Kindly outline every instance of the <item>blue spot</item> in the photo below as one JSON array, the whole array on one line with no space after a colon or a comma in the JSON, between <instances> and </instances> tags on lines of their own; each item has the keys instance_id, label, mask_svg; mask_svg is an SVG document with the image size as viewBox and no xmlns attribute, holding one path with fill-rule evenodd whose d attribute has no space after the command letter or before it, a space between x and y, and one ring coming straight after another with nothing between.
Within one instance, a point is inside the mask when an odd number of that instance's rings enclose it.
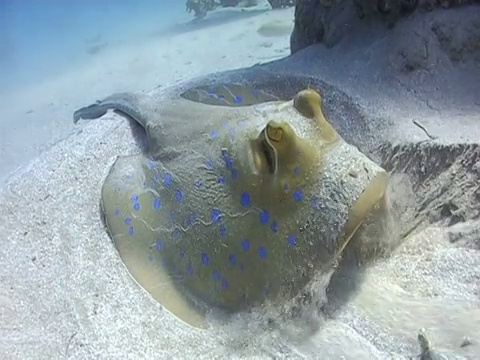
<instances>
[{"instance_id":1,"label":"blue spot","mask_svg":"<svg viewBox=\"0 0 480 360\"><path fill-rule=\"evenodd\" d=\"M231 171L231 175L233 179L236 179L238 175L238 171L236 169L232 169Z\"/></svg>"},{"instance_id":2,"label":"blue spot","mask_svg":"<svg viewBox=\"0 0 480 360\"><path fill-rule=\"evenodd\" d=\"M225 178L222 174L217 180L218 183L223 184L225 183Z\"/></svg>"},{"instance_id":3,"label":"blue spot","mask_svg":"<svg viewBox=\"0 0 480 360\"><path fill-rule=\"evenodd\" d=\"M222 216L220 210L216 208L215 208L211 210L211 212L210 217L212 222L217 223L220 221Z\"/></svg>"},{"instance_id":4,"label":"blue spot","mask_svg":"<svg viewBox=\"0 0 480 360\"><path fill-rule=\"evenodd\" d=\"M233 99L234 103L239 103L243 102L243 98L242 97L237 95L236 97L235 95Z\"/></svg>"},{"instance_id":5,"label":"blue spot","mask_svg":"<svg viewBox=\"0 0 480 360\"><path fill-rule=\"evenodd\" d=\"M211 88L208 92L209 95L214 95L215 93L215 89L213 88Z\"/></svg>"},{"instance_id":6,"label":"blue spot","mask_svg":"<svg viewBox=\"0 0 480 360\"><path fill-rule=\"evenodd\" d=\"M221 225L219 230L220 232L220 236L225 236L227 232L226 227L223 225Z\"/></svg>"},{"instance_id":7,"label":"blue spot","mask_svg":"<svg viewBox=\"0 0 480 360\"><path fill-rule=\"evenodd\" d=\"M262 246L258 248L258 254L261 259L262 259L266 258L267 254L267 252L266 248Z\"/></svg>"},{"instance_id":8,"label":"blue spot","mask_svg":"<svg viewBox=\"0 0 480 360\"><path fill-rule=\"evenodd\" d=\"M170 174L166 174L164 178L164 183L166 186L170 186L172 182L172 175Z\"/></svg>"},{"instance_id":9,"label":"blue spot","mask_svg":"<svg viewBox=\"0 0 480 360\"><path fill-rule=\"evenodd\" d=\"M296 189L294 192L293 196L295 201L298 201L296 202L303 200L303 193L300 189Z\"/></svg>"},{"instance_id":10,"label":"blue spot","mask_svg":"<svg viewBox=\"0 0 480 360\"><path fill-rule=\"evenodd\" d=\"M161 207L161 200L159 198L155 198L155 199L153 203L153 207L155 210L159 210Z\"/></svg>"},{"instance_id":11,"label":"blue spot","mask_svg":"<svg viewBox=\"0 0 480 360\"><path fill-rule=\"evenodd\" d=\"M321 202L319 197L317 196L313 196L311 199L310 203L312 208L314 208L316 210L320 210L321 208Z\"/></svg>"},{"instance_id":12,"label":"blue spot","mask_svg":"<svg viewBox=\"0 0 480 360\"><path fill-rule=\"evenodd\" d=\"M229 259L229 263L233 266L237 263L237 259L235 255L234 254L230 254L228 258Z\"/></svg>"},{"instance_id":13,"label":"blue spot","mask_svg":"<svg viewBox=\"0 0 480 360\"><path fill-rule=\"evenodd\" d=\"M207 168L208 169L212 169L213 167L213 160L209 159L205 161L205 165Z\"/></svg>"},{"instance_id":14,"label":"blue spot","mask_svg":"<svg viewBox=\"0 0 480 360\"><path fill-rule=\"evenodd\" d=\"M194 213L192 213L185 218L184 223L185 226L189 226L192 225L197 218L197 215Z\"/></svg>"},{"instance_id":15,"label":"blue spot","mask_svg":"<svg viewBox=\"0 0 480 360\"><path fill-rule=\"evenodd\" d=\"M289 185L290 184L286 183L284 185L284 190L288 190L289 189Z\"/></svg>"},{"instance_id":16,"label":"blue spot","mask_svg":"<svg viewBox=\"0 0 480 360\"><path fill-rule=\"evenodd\" d=\"M201 260L203 265L208 265L210 260L208 254L204 253L202 253L201 256Z\"/></svg>"},{"instance_id":17,"label":"blue spot","mask_svg":"<svg viewBox=\"0 0 480 360\"><path fill-rule=\"evenodd\" d=\"M185 250L183 249L181 249L179 253L179 256L182 258L186 257L185 256Z\"/></svg>"},{"instance_id":18,"label":"blue spot","mask_svg":"<svg viewBox=\"0 0 480 360\"><path fill-rule=\"evenodd\" d=\"M248 192L244 192L241 194L241 198L240 202L242 206L246 206L245 207L250 205L250 196Z\"/></svg>"},{"instance_id":19,"label":"blue spot","mask_svg":"<svg viewBox=\"0 0 480 360\"><path fill-rule=\"evenodd\" d=\"M119 209L115 209L114 211L114 215L116 216L120 215L120 210Z\"/></svg>"},{"instance_id":20,"label":"blue spot","mask_svg":"<svg viewBox=\"0 0 480 360\"><path fill-rule=\"evenodd\" d=\"M130 225L132 223L132 219L130 217L126 217L124 220L124 224L126 225Z\"/></svg>"},{"instance_id":21,"label":"blue spot","mask_svg":"<svg viewBox=\"0 0 480 360\"><path fill-rule=\"evenodd\" d=\"M134 195L131 197L131 201L134 203L138 202L138 195Z\"/></svg>"},{"instance_id":22,"label":"blue spot","mask_svg":"<svg viewBox=\"0 0 480 360\"><path fill-rule=\"evenodd\" d=\"M269 212L266 210L262 210L259 216L259 220L261 224L267 224L269 221Z\"/></svg>"},{"instance_id":23,"label":"blue spot","mask_svg":"<svg viewBox=\"0 0 480 360\"><path fill-rule=\"evenodd\" d=\"M294 170L294 174L297 175L299 174L300 170L299 166L295 166Z\"/></svg>"},{"instance_id":24,"label":"blue spot","mask_svg":"<svg viewBox=\"0 0 480 360\"><path fill-rule=\"evenodd\" d=\"M212 138L216 138L218 136L218 132L216 130L212 130L210 134L211 139Z\"/></svg>"},{"instance_id":25,"label":"blue spot","mask_svg":"<svg viewBox=\"0 0 480 360\"><path fill-rule=\"evenodd\" d=\"M193 274L193 268L192 264L188 264L186 268L187 272L191 275Z\"/></svg>"},{"instance_id":26,"label":"blue spot","mask_svg":"<svg viewBox=\"0 0 480 360\"><path fill-rule=\"evenodd\" d=\"M232 127L229 131L229 135L232 137L234 137L236 132L237 131L233 128Z\"/></svg>"},{"instance_id":27,"label":"blue spot","mask_svg":"<svg viewBox=\"0 0 480 360\"><path fill-rule=\"evenodd\" d=\"M140 203L135 203L133 207L135 211L141 210L140 209Z\"/></svg>"},{"instance_id":28,"label":"blue spot","mask_svg":"<svg viewBox=\"0 0 480 360\"><path fill-rule=\"evenodd\" d=\"M183 199L183 194L181 190L177 189L175 193L175 198L177 202L181 202Z\"/></svg>"},{"instance_id":29,"label":"blue spot","mask_svg":"<svg viewBox=\"0 0 480 360\"><path fill-rule=\"evenodd\" d=\"M150 169L154 169L156 164L155 162L150 160L148 163L148 168Z\"/></svg>"},{"instance_id":30,"label":"blue spot","mask_svg":"<svg viewBox=\"0 0 480 360\"><path fill-rule=\"evenodd\" d=\"M227 152L227 150L223 149L222 148L222 153L226 168L229 169L231 169L233 166L233 161Z\"/></svg>"},{"instance_id":31,"label":"blue spot","mask_svg":"<svg viewBox=\"0 0 480 360\"><path fill-rule=\"evenodd\" d=\"M200 180L196 180L194 183L194 187L197 189L199 189L203 186L203 182Z\"/></svg>"},{"instance_id":32,"label":"blue spot","mask_svg":"<svg viewBox=\"0 0 480 360\"><path fill-rule=\"evenodd\" d=\"M173 240L179 240L181 236L181 233L179 229L175 229L171 232L171 236Z\"/></svg>"},{"instance_id":33,"label":"blue spot","mask_svg":"<svg viewBox=\"0 0 480 360\"><path fill-rule=\"evenodd\" d=\"M213 276L214 281L220 281L221 279L221 275L219 271L218 270L214 270L212 273L212 278Z\"/></svg>"},{"instance_id":34,"label":"blue spot","mask_svg":"<svg viewBox=\"0 0 480 360\"><path fill-rule=\"evenodd\" d=\"M278 223L275 221L273 221L271 225L271 228L273 232L277 232L278 230Z\"/></svg>"},{"instance_id":35,"label":"blue spot","mask_svg":"<svg viewBox=\"0 0 480 360\"><path fill-rule=\"evenodd\" d=\"M241 244L243 251L248 251L250 248L250 241L247 239L245 239L241 241Z\"/></svg>"},{"instance_id":36,"label":"blue spot","mask_svg":"<svg viewBox=\"0 0 480 360\"><path fill-rule=\"evenodd\" d=\"M157 239L155 243L155 248L157 251L161 251L163 249L164 245L162 240L161 239Z\"/></svg>"},{"instance_id":37,"label":"blue spot","mask_svg":"<svg viewBox=\"0 0 480 360\"><path fill-rule=\"evenodd\" d=\"M224 288L224 289L229 287L229 284L227 280L225 279L223 279L222 282L222 288Z\"/></svg>"},{"instance_id":38,"label":"blue spot","mask_svg":"<svg viewBox=\"0 0 480 360\"><path fill-rule=\"evenodd\" d=\"M128 232L129 235L132 236L133 236L134 232L134 227L132 226L130 226Z\"/></svg>"},{"instance_id":39,"label":"blue spot","mask_svg":"<svg viewBox=\"0 0 480 360\"><path fill-rule=\"evenodd\" d=\"M297 239L295 235L288 235L287 240L289 245L291 246L295 246L296 244Z\"/></svg>"}]
</instances>

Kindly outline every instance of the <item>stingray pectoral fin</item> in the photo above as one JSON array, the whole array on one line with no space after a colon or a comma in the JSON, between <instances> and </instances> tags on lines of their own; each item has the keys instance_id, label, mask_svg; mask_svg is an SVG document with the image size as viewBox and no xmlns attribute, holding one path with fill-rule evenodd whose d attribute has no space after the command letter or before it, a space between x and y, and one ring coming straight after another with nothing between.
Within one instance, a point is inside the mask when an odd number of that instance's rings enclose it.
<instances>
[{"instance_id":1,"label":"stingray pectoral fin","mask_svg":"<svg viewBox=\"0 0 480 360\"><path fill-rule=\"evenodd\" d=\"M196 328L205 328L205 321L204 314L200 313L177 289L174 285L175 278L166 271L161 254L156 247L158 239L155 229L163 224L158 224L162 217L158 215L159 205L156 201L156 196L151 190L151 186L146 186L147 182L152 180L150 174L145 169L145 160L139 155L124 157L119 157L112 167L102 187L101 203L105 221L108 231L121 258L128 271L135 281L145 290L167 310L185 323Z\"/></svg>"},{"instance_id":2,"label":"stingray pectoral fin","mask_svg":"<svg viewBox=\"0 0 480 360\"><path fill-rule=\"evenodd\" d=\"M108 112L108 107L104 106L99 102L97 102L97 103L86 106L79 109L74 112L73 119L74 124L75 124L81 119L87 120L96 119L101 117L106 114L107 110Z\"/></svg>"},{"instance_id":3,"label":"stingray pectoral fin","mask_svg":"<svg viewBox=\"0 0 480 360\"><path fill-rule=\"evenodd\" d=\"M142 103L139 95L132 93L117 93L107 97L104 99L95 103L81 108L75 111L73 116L73 120L75 124L81 119L89 120L93 119L97 119L105 115L108 110L113 110L126 115L136 121L145 128L146 124L146 116L144 113L145 107ZM145 99L148 96L142 95Z\"/></svg>"}]
</instances>

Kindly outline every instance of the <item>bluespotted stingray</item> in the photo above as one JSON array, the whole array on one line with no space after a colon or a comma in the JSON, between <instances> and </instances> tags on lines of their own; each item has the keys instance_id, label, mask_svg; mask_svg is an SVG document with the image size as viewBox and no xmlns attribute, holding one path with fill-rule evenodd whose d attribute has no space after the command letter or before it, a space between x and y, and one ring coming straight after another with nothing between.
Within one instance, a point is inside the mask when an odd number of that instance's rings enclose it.
<instances>
[{"instance_id":1,"label":"bluespotted stingray","mask_svg":"<svg viewBox=\"0 0 480 360\"><path fill-rule=\"evenodd\" d=\"M107 229L126 267L135 280L168 310L186 323L198 327L204 326L205 309L215 308L234 313L266 305L281 305L299 295L316 273L330 269L368 214L384 196L388 181L388 174L353 146L345 142L324 116L320 94L311 89L301 90L290 101L278 101L272 96L236 86L222 86L212 89L207 87L192 89L173 99L159 100L153 96L127 93L116 94L75 112L73 120L100 118L109 108L130 116L145 129L149 150L133 156L121 156L117 158L103 184L101 195L101 205Z\"/></svg>"}]
</instances>

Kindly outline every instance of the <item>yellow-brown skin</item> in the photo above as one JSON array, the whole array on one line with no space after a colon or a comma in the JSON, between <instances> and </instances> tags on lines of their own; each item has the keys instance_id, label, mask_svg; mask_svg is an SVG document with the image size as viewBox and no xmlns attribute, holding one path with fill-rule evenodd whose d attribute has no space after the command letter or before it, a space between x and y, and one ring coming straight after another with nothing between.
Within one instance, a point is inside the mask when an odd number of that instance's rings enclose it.
<instances>
[{"instance_id":1,"label":"yellow-brown skin","mask_svg":"<svg viewBox=\"0 0 480 360\"><path fill-rule=\"evenodd\" d=\"M150 285L147 274L158 275L163 280L165 274L174 282L177 290L203 300L210 306L217 306L233 311L263 303L268 300L281 302L297 294L320 268L331 266L377 197L375 193L356 204L342 233L341 224L347 221L348 211L359 189L346 192L338 175L355 165L358 156L351 158L354 164L341 161L336 173L329 173L339 179L328 183L324 170L332 171L332 164L345 146L322 112L320 95L313 90L303 90L292 101L266 106L263 114L253 109L238 110L230 117L224 108L198 106L199 112L206 111L192 123L190 103L185 102L162 108L164 122L167 114L173 126L183 123L189 126L167 129L176 139L171 144L183 157L161 160L152 167L144 163L142 171L134 171L127 184L118 183L129 161L120 161L102 189L102 202L109 230L124 261L139 282L146 285L157 299L177 314L183 312L174 305L179 301ZM205 140L191 126L206 127L208 135L212 129L220 129L216 137ZM155 180L157 170L163 178L166 172L173 174L169 186ZM324 209L312 208L311 201L317 195L323 198ZM223 215L215 219L211 217L212 209L217 209ZM205 159L215 159L210 169L203 166ZM245 117L250 122L240 128L236 122ZM228 127L236 127L235 142L229 134ZM248 206L240 202L244 193L249 194ZM264 223L260 219L263 209L270 214ZM161 208L153 209L155 198L161 199ZM245 238L250 241L249 250L244 250L242 242ZM193 213L197 220L189 224L184 221ZM195 179L202 180L203 189L195 188ZM132 209L132 196L139 203L138 209ZM268 256L260 257L259 249L266 249ZM176 199L178 189L182 190L182 201ZM298 245L289 243L291 236L298 240ZM231 176L232 167L238 172L234 180ZM235 264L229 263L231 254L236 257ZM301 200L296 199L297 190L302 193ZM224 155L230 156L228 167ZM130 218L126 225L124 216ZM224 180L218 181L220 174Z\"/></svg>"}]
</instances>

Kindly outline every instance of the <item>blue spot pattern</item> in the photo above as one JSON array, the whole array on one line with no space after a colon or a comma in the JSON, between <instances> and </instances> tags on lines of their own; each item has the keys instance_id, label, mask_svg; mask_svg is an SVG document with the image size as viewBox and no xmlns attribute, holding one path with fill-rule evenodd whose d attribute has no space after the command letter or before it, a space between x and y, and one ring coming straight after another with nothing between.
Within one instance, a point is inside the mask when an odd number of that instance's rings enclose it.
<instances>
[{"instance_id":1,"label":"blue spot pattern","mask_svg":"<svg viewBox=\"0 0 480 360\"><path fill-rule=\"evenodd\" d=\"M203 265L208 265L210 261L208 254L204 253L202 253L201 256L201 260Z\"/></svg>"},{"instance_id":2,"label":"blue spot pattern","mask_svg":"<svg viewBox=\"0 0 480 360\"><path fill-rule=\"evenodd\" d=\"M250 205L250 194L248 192L244 192L241 194L241 198L240 202L242 206L246 207Z\"/></svg>"},{"instance_id":3,"label":"blue spot pattern","mask_svg":"<svg viewBox=\"0 0 480 360\"><path fill-rule=\"evenodd\" d=\"M233 165L233 161L228 153L226 149L222 149L222 154L225 164L226 168L228 169L232 169Z\"/></svg>"},{"instance_id":4,"label":"blue spot pattern","mask_svg":"<svg viewBox=\"0 0 480 360\"><path fill-rule=\"evenodd\" d=\"M258 256L262 259L266 258L267 256L267 251L265 247L262 246L258 248Z\"/></svg>"},{"instance_id":5,"label":"blue spot pattern","mask_svg":"<svg viewBox=\"0 0 480 360\"><path fill-rule=\"evenodd\" d=\"M183 199L183 192L179 189L177 189L175 193L175 198L177 202L181 202Z\"/></svg>"},{"instance_id":6,"label":"blue spot pattern","mask_svg":"<svg viewBox=\"0 0 480 360\"><path fill-rule=\"evenodd\" d=\"M293 197L296 202L302 201L304 196L303 193L303 191L299 189L296 189L293 194Z\"/></svg>"},{"instance_id":7,"label":"blue spot pattern","mask_svg":"<svg viewBox=\"0 0 480 360\"><path fill-rule=\"evenodd\" d=\"M219 271L218 270L214 270L212 273L212 278L213 276L214 281L220 281L221 279L221 275Z\"/></svg>"},{"instance_id":8,"label":"blue spot pattern","mask_svg":"<svg viewBox=\"0 0 480 360\"><path fill-rule=\"evenodd\" d=\"M269 221L270 214L269 213L267 210L263 209L260 213L259 218L260 223L264 225L268 223Z\"/></svg>"},{"instance_id":9,"label":"blue spot pattern","mask_svg":"<svg viewBox=\"0 0 480 360\"><path fill-rule=\"evenodd\" d=\"M172 175L170 174L166 174L164 178L164 183L168 188L171 185L172 181Z\"/></svg>"},{"instance_id":10,"label":"blue spot pattern","mask_svg":"<svg viewBox=\"0 0 480 360\"><path fill-rule=\"evenodd\" d=\"M278 223L275 221L273 221L271 225L271 227L272 231L276 233L277 231L278 233Z\"/></svg>"},{"instance_id":11,"label":"blue spot pattern","mask_svg":"<svg viewBox=\"0 0 480 360\"><path fill-rule=\"evenodd\" d=\"M153 208L156 210L160 210L161 206L161 200L159 198L155 198L153 204Z\"/></svg>"},{"instance_id":12,"label":"blue spot pattern","mask_svg":"<svg viewBox=\"0 0 480 360\"><path fill-rule=\"evenodd\" d=\"M288 243L288 245L293 246L295 246L297 242L297 240L296 236L292 235L288 235L287 239Z\"/></svg>"},{"instance_id":13,"label":"blue spot pattern","mask_svg":"<svg viewBox=\"0 0 480 360\"><path fill-rule=\"evenodd\" d=\"M210 217L212 222L217 223L221 220L222 215L219 209L215 208L211 210L211 212Z\"/></svg>"},{"instance_id":14,"label":"blue spot pattern","mask_svg":"<svg viewBox=\"0 0 480 360\"><path fill-rule=\"evenodd\" d=\"M188 192L184 193L178 186L175 172L159 174L154 172L156 162L152 162L147 165L152 171L152 175L158 183L170 188L174 199L178 204L174 211L170 215L170 219L174 226L170 227L164 239L157 239L152 247L158 252L156 256L148 255L149 261L162 256L168 259L168 264L173 272L183 276L183 274L193 276L197 269L188 260L189 256L200 257L201 262L198 270L205 271L207 275L211 274L212 279L222 290L230 287L229 279L222 277L223 269L215 268L217 259L210 256L216 256L215 250L202 249L198 252L191 253L189 248L177 248L173 259L168 258L168 253L164 252L165 246L172 240L181 241L182 231L191 226L201 224L203 220L197 214L182 210L183 204L189 204L190 197ZM283 243L286 249L297 246L297 235L285 233L286 224L279 223L279 218L275 219L276 213L270 208L255 208L249 192L240 190L236 196L237 205L245 209L250 207L257 212L260 224L267 226L263 228L267 238L262 247L257 245L257 239L253 242L246 238L236 239L237 243L226 257L222 262L234 271L245 271L242 257L253 257L259 261L265 261L272 250L268 241L275 240L270 237L278 235L279 241ZM205 165L209 170L216 169L208 174L209 183L206 188L202 181L202 175L196 174L197 180L191 178L189 186L191 191L195 188L199 190L207 188L213 182L231 185L230 178L227 171L229 171L232 179L236 179L239 175L235 167L236 163L227 149L217 149L217 155L205 161ZM217 238L229 236L229 232L234 234L231 228L227 228L223 222L224 218L228 213L218 205L214 206L210 210L210 220L215 226ZM283 187L290 201L298 202L309 199L311 209L320 210L321 201L317 196L307 197L301 188L295 188L294 184L290 187L288 183L284 183ZM138 194L133 194L130 199L134 210L138 211L143 206L147 205L157 211L161 211L167 204L160 194L150 198L150 203L143 203L143 193L141 202ZM229 128L229 123L223 124L222 137L235 136L236 128ZM133 237L134 233L133 219L125 216L124 222L128 229L128 234ZM219 137L219 131L213 129L209 134L210 138L215 139ZM299 166L294 166L293 175L299 175L301 170ZM261 291L266 297L269 293L268 285ZM120 209L113 209L116 216L121 215ZM243 98L239 97L235 101L243 102ZM246 123L242 119L237 125ZM164 265L166 260L162 258L161 261ZM220 168L220 173L214 173ZM282 232L279 236L280 225ZM184 260L178 263L179 258ZM225 239L220 241L225 244ZM221 191L221 187L215 187ZM199 221L195 225L195 219ZM197 241L203 241L202 237ZM190 211L195 210L194 206ZM164 214L168 217L168 212ZM270 233L270 229L274 234Z\"/></svg>"}]
</instances>

